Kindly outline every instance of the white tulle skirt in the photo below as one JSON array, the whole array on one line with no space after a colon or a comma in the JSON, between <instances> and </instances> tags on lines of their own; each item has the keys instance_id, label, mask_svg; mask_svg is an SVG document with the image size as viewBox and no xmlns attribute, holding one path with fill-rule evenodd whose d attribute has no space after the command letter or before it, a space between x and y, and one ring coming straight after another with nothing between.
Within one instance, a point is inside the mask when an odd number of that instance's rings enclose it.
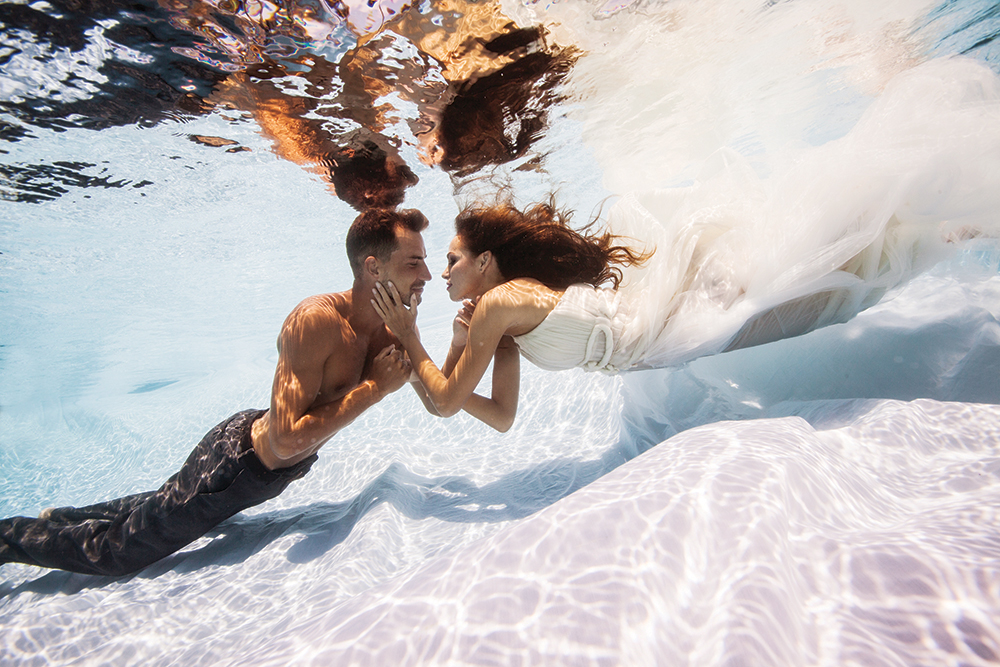
<instances>
[{"instance_id":1,"label":"white tulle skirt","mask_svg":"<svg viewBox=\"0 0 1000 667\"><path fill-rule=\"evenodd\" d=\"M914 274L946 256L967 239L1000 236L1000 79L984 65L967 59L951 58L927 62L895 77L847 135L823 145L770 156L766 176L733 151L720 150L707 161L693 186L626 194L609 210L608 225L614 233L633 239L632 246L656 250L644 267L626 269L621 292L633 316L621 346L642 350L637 368L667 367L709 354L765 343L850 319Z\"/></svg>"}]
</instances>

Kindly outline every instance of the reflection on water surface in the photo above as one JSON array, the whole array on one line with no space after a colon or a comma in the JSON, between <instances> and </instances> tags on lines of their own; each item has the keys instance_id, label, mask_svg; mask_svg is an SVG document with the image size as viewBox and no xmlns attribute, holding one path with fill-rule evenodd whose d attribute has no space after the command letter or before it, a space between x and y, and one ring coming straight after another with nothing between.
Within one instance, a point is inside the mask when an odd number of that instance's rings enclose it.
<instances>
[{"instance_id":1,"label":"reflection on water surface","mask_svg":"<svg viewBox=\"0 0 1000 667\"><path fill-rule=\"evenodd\" d=\"M109 2L4 5L5 69L2 110L7 116L0 135L12 142L31 136L33 127L59 129L155 123L218 111L234 121L253 118L278 155L322 176L332 192L356 209L399 204L417 178L400 150L407 146L423 162L465 178L487 167L523 157L544 132L548 110L558 99L558 86L576 58L576 50L551 43L541 26L517 27L496 3L447 0L410 5L398 3L269 3L161 1L125 5ZM70 179L54 165L14 165L5 168L10 200L36 202L60 195L67 187L109 186L111 179L92 176ZM230 138L195 138L208 146L232 145Z\"/></svg>"}]
</instances>

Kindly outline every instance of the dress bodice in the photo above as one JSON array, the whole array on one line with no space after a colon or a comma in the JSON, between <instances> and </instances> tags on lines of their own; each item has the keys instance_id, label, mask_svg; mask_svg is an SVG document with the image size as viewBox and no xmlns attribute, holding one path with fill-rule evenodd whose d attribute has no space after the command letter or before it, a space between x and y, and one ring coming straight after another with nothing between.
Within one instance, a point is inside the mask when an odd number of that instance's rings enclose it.
<instances>
[{"instance_id":1,"label":"dress bodice","mask_svg":"<svg viewBox=\"0 0 1000 667\"><path fill-rule=\"evenodd\" d=\"M619 293L609 288L595 288L583 283L568 287L555 307L539 325L529 332L513 338L522 355L534 364L546 370L561 370L578 367L591 371L616 372L630 367L639 355L638 346L628 344L627 327L629 320L628 308Z\"/></svg>"}]
</instances>

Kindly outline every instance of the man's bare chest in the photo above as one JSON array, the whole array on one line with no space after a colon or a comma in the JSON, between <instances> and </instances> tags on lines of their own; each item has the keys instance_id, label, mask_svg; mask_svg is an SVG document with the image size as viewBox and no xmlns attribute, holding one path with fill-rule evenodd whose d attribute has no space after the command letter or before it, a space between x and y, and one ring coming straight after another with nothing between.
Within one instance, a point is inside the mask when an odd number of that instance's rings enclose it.
<instances>
[{"instance_id":1,"label":"man's bare chest","mask_svg":"<svg viewBox=\"0 0 1000 667\"><path fill-rule=\"evenodd\" d=\"M379 352L372 348L381 343L390 344L387 341L356 340L336 353L329 356L324 363L320 392L317 396L316 404L324 404L341 399L366 380L370 373L374 358Z\"/></svg>"}]
</instances>

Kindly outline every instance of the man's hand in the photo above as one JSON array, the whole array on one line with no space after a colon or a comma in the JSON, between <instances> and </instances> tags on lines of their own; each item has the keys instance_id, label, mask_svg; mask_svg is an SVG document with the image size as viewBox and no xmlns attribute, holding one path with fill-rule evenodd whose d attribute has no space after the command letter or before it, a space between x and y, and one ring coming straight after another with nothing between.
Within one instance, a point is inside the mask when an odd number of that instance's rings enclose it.
<instances>
[{"instance_id":1,"label":"man's hand","mask_svg":"<svg viewBox=\"0 0 1000 667\"><path fill-rule=\"evenodd\" d=\"M390 345L382 350L373 360L371 372L369 378L376 386L382 396L388 395L402 387L410 377L412 369L408 360L402 351L396 349L394 345Z\"/></svg>"}]
</instances>

